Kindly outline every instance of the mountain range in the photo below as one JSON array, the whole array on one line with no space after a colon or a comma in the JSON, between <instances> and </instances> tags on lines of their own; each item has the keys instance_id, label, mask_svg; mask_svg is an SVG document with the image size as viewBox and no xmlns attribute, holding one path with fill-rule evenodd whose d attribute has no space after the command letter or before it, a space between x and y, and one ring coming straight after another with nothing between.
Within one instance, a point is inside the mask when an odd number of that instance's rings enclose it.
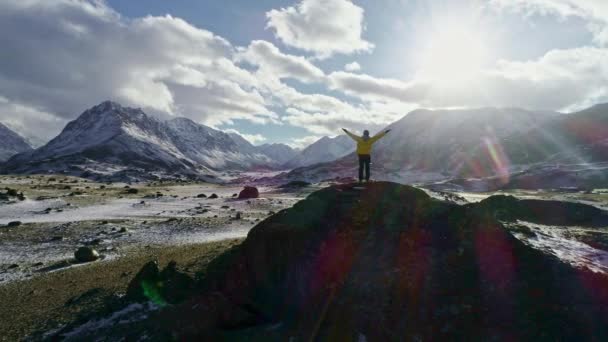
<instances>
[{"instance_id":1,"label":"mountain range","mask_svg":"<svg viewBox=\"0 0 608 342\"><path fill-rule=\"evenodd\" d=\"M608 168L608 103L570 114L544 111L531 111L514 108L489 108L446 110L415 110L387 127L392 132L375 144L372 158L374 178L410 183L426 184L437 188L487 190L509 187L530 188L608 186L608 179L605 175ZM58 136L42 147L32 150L24 139L2 126L0 132L8 156L18 153L1 166L2 173L63 173L95 178L132 179L179 176L212 180L222 171L244 171L293 170L278 176L278 180L291 179L314 181L354 175L357 164L353 141L346 136L324 137L300 151L283 144L269 144L255 146L238 134L221 132L183 117L162 121L146 114L141 109L124 107L114 102L106 101L86 111L68 125Z\"/></svg>"},{"instance_id":2,"label":"mountain range","mask_svg":"<svg viewBox=\"0 0 608 342\"><path fill-rule=\"evenodd\" d=\"M60 134L45 145L35 150L26 149L6 162L2 167L3 173L63 173L95 178L132 179L178 175L211 180L219 171L228 170L242 171L283 169L286 162L302 165L332 160L343 154L332 155L330 151L341 153L341 149L333 148L333 139L324 140L316 145L314 150L297 151L284 144L270 144L255 146L238 134L224 132L196 123L188 118L176 118L164 122L146 114L141 109L124 107L117 103L107 101L85 111L75 120L69 123ZM299 157L301 153L305 161L300 162ZM328 146L320 147L326 141ZM319 151L317 157L313 151Z\"/></svg>"},{"instance_id":3,"label":"mountain range","mask_svg":"<svg viewBox=\"0 0 608 342\"><path fill-rule=\"evenodd\" d=\"M31 151L33 149L29 142L23 137L6 126L0 122L0 162L4 161L17 154Z\"/></svg>"},{"instance_id":4,"label":"mountain range","mask_svg":"<svg viewBox=\"0 0 608 342\"><path fill-rule=\"evenodd\" d=\"M451 110L415 110L387 127L391 132L374 146L372 161L376 178L411 183L440 184L449 188L487 190L509 187L541 188L548 187L593 187L608 184L605 165L608 161L608 105L604 104L571 114L541 111L530 111L513 108L500 109L490 108ZM295 169L282 177L292 179L305 179L311 181L355 175L356 155L350 154L335 161ZM558 181L553 178L559 175Z\"/></svg>"}]
</instances>

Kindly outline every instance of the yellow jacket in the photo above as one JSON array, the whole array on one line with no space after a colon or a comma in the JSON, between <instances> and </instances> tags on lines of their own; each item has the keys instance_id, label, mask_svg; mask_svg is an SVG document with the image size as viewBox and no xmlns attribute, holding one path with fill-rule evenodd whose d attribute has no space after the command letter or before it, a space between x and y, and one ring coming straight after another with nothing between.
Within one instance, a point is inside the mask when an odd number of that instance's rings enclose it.
<instances>
[{"instance_id":1,"label":"yellow jacket","mask_svg":"<svg viewBox=\"0 0 608 342\"><path fill-rule=\"evenodd\" d=\"M372 137L366 139L363 137L354 134L344 129L344 130L351 138L357 142L357 146L356 153L359 155L371 155L372 146L375 142L387 134L388 130L379 133Z\"/></svg>"}]
</instances>

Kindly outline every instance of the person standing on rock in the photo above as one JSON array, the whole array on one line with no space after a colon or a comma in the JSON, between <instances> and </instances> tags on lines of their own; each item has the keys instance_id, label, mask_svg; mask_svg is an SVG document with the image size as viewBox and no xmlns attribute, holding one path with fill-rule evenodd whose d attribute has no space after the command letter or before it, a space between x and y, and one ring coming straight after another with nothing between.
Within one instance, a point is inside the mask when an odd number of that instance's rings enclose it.
<instances>
[{"instance_id":1,"label":"person standing on rock","mask_svg":"<svg viewBox=\"0 0 608 342\"><path fill-rule=\"evenodd\" d=\"M362 183L365 169L365 178L366 182L369 182L370 176L370 171L371 155L372 145L381 138L391 131L389 129L379 133L372 137L370 137L368 129L363 131L363 136L359 136L354 134L343 128L343 131L350 137L357 142L357 147L356 152L358 156L359 160L359 182Z\"/></svg>"}]
</instances>

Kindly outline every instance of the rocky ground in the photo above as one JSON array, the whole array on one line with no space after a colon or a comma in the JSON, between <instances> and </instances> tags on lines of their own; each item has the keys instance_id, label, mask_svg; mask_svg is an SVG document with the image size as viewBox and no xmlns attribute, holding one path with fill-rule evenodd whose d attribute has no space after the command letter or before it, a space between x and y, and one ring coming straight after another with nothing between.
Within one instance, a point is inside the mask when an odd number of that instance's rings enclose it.
<instances>
[{"instance_id":1,"label":"rocky ground","mask_svg":"<svg viewBox=\"0 0 608 342\"><path fill-rule=\"evenodd\" d=\"M244 237L257 222L280 210L291 206L315 188L260 188L259 198L239 199L238 194L244 188L240 185L220 185L204 183L145 183L128 185L123 183L95 183L84 179L59 176L31 176L15 177L5 176L0 179L0 187L15 194L0 200L0 284L71 266L74 253L79 247L86 246L96 249L104 260L118 259L131 248L157 244L170 246Z\"/></svg>"},{"instance_id":2,"label":"rocky ground","mask_svg":"<svg viewBox=\"0 0 608 342\"><path fill-rule=\"evenodd\" d=\"M37 340L69 323L87 321L90 315L105 315L122 308L121 296L123 296L131 279L143 265L151 260L158 260L160 265L165 266L171 261L178 262L182 271L191 275L205 269L209 262L228 249L240 243L242 239L229 239L216 242L178 246L169 246L155 245L144 248L132 249L122 257L111 261L90 263L74 268L65 269L60 272L47 272L26 280L15 281L0 286L0 318L0 341L15 341L28 337Z\"/></svg>"},{"instance_id":3,"label":"rocky ground","mask_svg":"<svg viewBox=\"0 0 608 342\"><path fill-rule=\"evenodd\" d=\"M259 221L293 204L313 191L315 187L259 188L259 197L239 199L238 195L243 189L243 185L223 185L189 182L159 182L134 184L118 183L97 183L89 180L65 176L0 176L0 296L5 304L0 317L19 317L14 320L2 320L0 335L11 341L29 335L34 329L57 328L60 323L74 319L77 313L97 309L103 298L123 292L130 276L146 262L155 257L185 261L222 250L236 239L244 238L249 230ZM75 251L83 247L96 251L100 257L95 263L80 263L75 258ZM67 300L84 294L91 306L67 305Z\"/></svg>"},{"instance_id":4,"label":"rocky ground","mask_svg":"<svg viewBox=\"0 0 608 342\"><path fill-rule=\"evenodd\" d=\"M453 332L467 328L466 337L509 337L506 331L524 338L578 336L581 322L572 322L573 315L584 315L594 337L606 335L589 316L604 310L589 303L608 304L604 286L608 269L608 223L603 190L582 192L512 191L497 193L456 193L415 189L383 181L366 186L294 183L289 186L260 187L258 199L237 199L242 186L193 183L103 184L62 176L1 177L4 198L0 197L0 300L5 303L0 316L16 318L2 323L0 330L8 341L26 336L80 340L102 335L109 339L148 337L154 339L183 337L308 339L313 334L323 339L342 337L373 340L408 336L412 338L458 337ZM456 281L462 284L484 284L480 290L496 300L516 301L520 315L549 315L551 310L534 312L527 305L550 305L557 300L557 321L574 326L565 334L541 333L540 328L512 318L499 332L472 331L476 325L488 327L483 315L492 313L504 318L505 312L494 312L475 289L457 290L455 300L436 304L433 295L448 295L440 285ZM417 307L404 313L411 324L427 324L428 330L404 328L395 316L401 309L379 303L386 293L388 300ZM74 252L79 246L98 250L101 259L92 263L75 263ZM495 292L505 284L491 284L493 276L511 270L510 300ZM147 261L158 259L160 269L150 271L150 264L137 273ZM377 317L382 326L371 327L364 317ZM444 325L450 315L473 315ZM415 291L426 304L414 303L411 291ZM444 276L436 272L452 267L456 270ZM579 293L569 293L575 286L587 288ZM538 280L544 294L530 283ZM458 240L461 246L452 251L452 242ZM302 319L328 315L319 321ZM164 267L173 259L178 266ZM573 301L563 300L558 296L571 296ZM244 244L240 242L255 225ZM555 286L556 278L566 285ZM484 281L478 273L488 272ZM548 266L553 272L540 271Z\"/></svg>"},{"instance_id":5,"label":"rocky ground","mask_svg":"<svg viewBox=\"0 0 608 342\"><path fill-rule=\"evenodd\" d=\"M588 205L556 201L522 200L509 196L493 196L478 203L456 204L451 201L433 199L421 190L392 183L379 182L364 186L350 185L333 186L314 193L305 200L266 219L254 228L243 243L233 247L211 262L204 272L193 278L168 267L161 271L148 264L131 280L126 300L121 309L85 323L68 326L54 335L73 340L95 337L162 340L168 339L229 340L458 340L603 340L608 337L608 277L603 269L592 269L532 244L538 235L546 234L537 227L583 227L600 231L608 227L608 213Z\"/></svg>"}]
</instances>

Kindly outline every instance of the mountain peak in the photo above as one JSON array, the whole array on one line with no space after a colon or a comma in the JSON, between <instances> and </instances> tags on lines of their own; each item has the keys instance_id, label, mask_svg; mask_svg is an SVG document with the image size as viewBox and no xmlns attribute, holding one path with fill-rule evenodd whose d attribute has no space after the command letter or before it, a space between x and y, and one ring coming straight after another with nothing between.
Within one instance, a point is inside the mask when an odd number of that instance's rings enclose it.
<instances>
[{"instance_id":1,"label":"mountain peak","mask_svg":"<svg viewBox=\"0 0 608 342\"><path fill-rule=\"evenodd\" d=\"M113 110L118 110L123 109L122 105L116 102L108 100L106 100L95 106L90 109L93 110L97 112L103 112Z\"/></svg>"}]
</instances>

